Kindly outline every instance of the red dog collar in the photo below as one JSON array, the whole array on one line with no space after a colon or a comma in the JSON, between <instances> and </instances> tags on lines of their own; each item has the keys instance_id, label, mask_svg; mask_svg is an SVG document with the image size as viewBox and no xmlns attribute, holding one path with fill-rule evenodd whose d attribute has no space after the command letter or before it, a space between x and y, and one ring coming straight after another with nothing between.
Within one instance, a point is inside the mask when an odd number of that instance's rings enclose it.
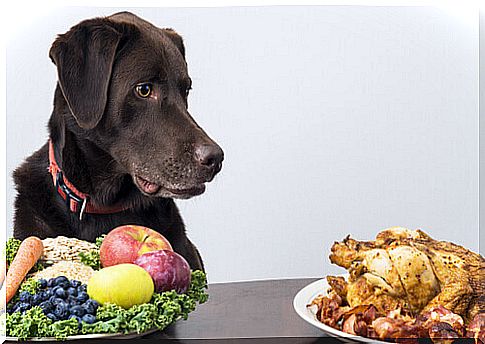
<instances>
[{"instance_id":1,"label":"red dog collar","mask_svg":"<svg viewBox=\"0 0 485 344\"><path fill-rule=\"evenodd\" d=\"M88 195L77 190L75 186L69 182L56 162L52 140L49 140L49 166L48 171L52 176L54 184L58 193L64 200L68 209L74 213L78 213L81 221L84 213L99 214L109 214L121 212L129 208L121 205L107 206L97 206L91 202Z\"/></svg>"}]
</instances>

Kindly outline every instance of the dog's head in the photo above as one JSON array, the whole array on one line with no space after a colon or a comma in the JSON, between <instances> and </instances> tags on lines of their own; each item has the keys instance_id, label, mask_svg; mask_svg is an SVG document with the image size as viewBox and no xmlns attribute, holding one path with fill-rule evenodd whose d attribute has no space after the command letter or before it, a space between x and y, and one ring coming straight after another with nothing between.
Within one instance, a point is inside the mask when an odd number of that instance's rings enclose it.
<instances>
[{"instance_id":1,"label":"dog's head","mask_svg":"<svg viewBox=\"0 0 485 344\"><path fill-rule=\"evenodd\" d=\"M51 47L50 56L58 71L58 84L75 122L91 141L104 150L132 177L134 183L143 194L151 196L186 198L203 193L205 189L204 183L211 181L220 170L223 158L223 151L197 124L188 112L187 98L191 87L191 80L188 74L182 38L172 29L160 29L127 11L104 18L97 18L81 22L65 34L59 36Z\"/></svg>"}]
</instances>

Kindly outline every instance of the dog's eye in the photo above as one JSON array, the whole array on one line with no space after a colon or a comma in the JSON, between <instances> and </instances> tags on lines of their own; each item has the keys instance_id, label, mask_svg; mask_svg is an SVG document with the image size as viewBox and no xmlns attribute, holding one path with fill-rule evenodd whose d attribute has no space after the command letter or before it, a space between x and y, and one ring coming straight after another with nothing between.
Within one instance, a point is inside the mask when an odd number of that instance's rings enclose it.
<instances>
[{"instance_id":1,"label":"dog's eye","mask_svg":"<svg viewBox=\"0 0 485 344\"><path fill-rule=\"evenodd\" d=\"M153 86L152 88L152 84L146 83L143 83L136 85L135 90L138 95L143 98L146 98L150 96L152 92Z\"/></svg>"}]
</instances>

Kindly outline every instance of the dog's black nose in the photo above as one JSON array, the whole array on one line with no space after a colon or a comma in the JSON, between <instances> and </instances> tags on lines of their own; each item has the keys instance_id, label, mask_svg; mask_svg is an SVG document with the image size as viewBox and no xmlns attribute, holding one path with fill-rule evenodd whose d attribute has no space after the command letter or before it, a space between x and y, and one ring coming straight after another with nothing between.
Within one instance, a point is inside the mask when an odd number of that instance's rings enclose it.
<instances>
[{"instance_id":1,"label":"dog's black nose","mask_svg":"<svg viewBox=\"0 0 485 344\"><path fill-rule=\"evenodd\" d=\"M222 150L218 145L214 144L202 144L196 146L194 151L196 161L201 165L214 171L214 174L220 171L222 162L224 158L224 154Z\"/></svg>"}]
</instances>

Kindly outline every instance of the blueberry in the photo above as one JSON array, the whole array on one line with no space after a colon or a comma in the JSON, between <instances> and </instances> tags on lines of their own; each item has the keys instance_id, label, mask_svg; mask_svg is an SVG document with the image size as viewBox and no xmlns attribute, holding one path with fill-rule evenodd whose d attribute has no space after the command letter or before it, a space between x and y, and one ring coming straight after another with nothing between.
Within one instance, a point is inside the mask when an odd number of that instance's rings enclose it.
<instances>
[{"instance_id":1,"label":"blueberry","mask_svg":"<svg viewBox=\"0 0 485 344\"><path fill-rule=\"evenodd\" d=\"M81 317L86 314L86 310L83 306L79 305L75 305L77 306L73 306L69 309L70 313L75 315Z\"/></svg>"},{"instance_id":2,"label":"blueberry","mask_svg":"<svg viewBox=\"0 0 485 344\"><path fill-rule=\"evenodd\" d=\"M66 301L60 298L58 298L54 296L49 299L54 306L60 304L62 304L67 305Z\"/></svg>"},{"instance_id":3,"label":"blueberry","mask_svg":"<svg viewBox=\"0 0 485 344\"><path fill-rule=\"evenodd\" d=\"M56 279L53 278L49 279L47 283L47 287L54 287L55 285L55 280Z\"/></svg>"},{"instance_id":4,"label":"blueberry","mask_svg":"<svg viewBox=\"0 0 485 344\"><path fill-rule=\"evenodd\" d=\"M92 303L88 302L89 300L87 302L83 304L83 308L84 308L87 314L91 314L95 315L96 313L97 307Z\"/></svg>"},{"instance_id":5,"label":"blueberry","mask_svg":"<svg viewBox=\"0 0 485 344\"><path fill-rule=\"evenodd\" d=\"M51 288L49 289L45 289L47 290L43 291L45 299L49 299L52 295L53 297L53 293Z\"/></svg>"},{"instance_id":6,"label":"blueberry","mask_svg":"<svg viewBox=\"0 0 485 344\"><path fill-rule=\"evenodd\" d=\"M87 285L85 284L80 285L77 289L78 289L78 293L83 291L84 292L88 291L87 290Z\"/></svg>"},{"instance_id":7,"label":"blueberry","mask_svg":"<svg viewBox=\"0 0 485 344\"><path fill-rule=\"evenodd\" d=\"M81 317L78 316L73 314L71 314L68 316L68 320L72 318L76 318L76 320L81 321Z\"/></svg>"},{"instance_id":8,"label":"blueberry","mask_svg":"<svg viewBox=\"0 0 485 344\"><path fill-rule=\"evenodd\" d=\"M33 295L31 299L31 301L32 305L36 305L40 304L43 300L42 296L39 292L38 294Z\"/></svg>"},{"instance_id":9,"label":"blueberry","mask_svg":"<svg viewBox=\"0 0 485 344\"><path fill-rule=\"evenodd\" d=\"M19 307L20 303L16 303L12 308L12 313L15 312L21 311L19 309Z\"/></svg>"},{"instance_id":10,"label":"blueberry","mask_svg":"<svg viewBox=\"0 0 485 344\"><path fill-rule=\"evenodd\" d=\"M96 320L95 316L90 314L87 314L82 317L82 321L87 323L90 324L94 323Z\"/></svg>"},{"instance_id":11,"label":"blueberry","mask_svg":"<svg viewBox=\"0 0 485 344\"><path fill-rule=\"evenodd\" d=\"M96 300L92 299L90 299L85 302L91 304L92 304L95 309L97 310L99 306L99 304Z\"/></svg>"},{"instance_id":12,"label":"blueberry","mask_svg":"<svg viewBox=\"0 0 485 344\"><path fill-rule=\"evenodd\" d=\"M56 305L55 305L54 309L52 313L59 319L64 320L68 318L69 312L66 304L64 303L60 303Z\"/></svg>"},{"instance_id":13,"label":"blueberry","mask_svg":"<svg viewBox=\"0 0 485 344\"><path fill-rule=\"evenodd\" d=\"M48 313L47 312L46 317L50 319L54 322L58 321L59 320L56 315L55 315L52 313Z\"/></svg>"},{"instance_id":14,"label":"blueberry","mask_svg":"<svg viewBox=\"0 0 485 344\"><path fill-rule=\"evenodd\" d=\"M66 301L67 301L70 306L81 305L81 302L76 299L76 297L71 296L69 297L68 297Z\"/></svg>"},{"instance_id":15,"label":"blueberry","mask_svg":"<svg viewBox=\"0 0 485 344\"><path fill-rule=\"evenodd\" d=\"M44 289L46 288L48 283L47 280L43 279L39 279L38 282L39 283L39 287L40 289Z\"/></svg>"},{"instance_id":16,"label":"blueberry","mask_svg":"<svg viewBox=\"0 0 485 344\"><path fill-rule=\"evenodd\" d=\"M62 284L66 284L69 285L70 283L67 277L63 276L59 276L55 278L55 285L58 286Z\"/></svg>"},{"instance_id":17,"label":"blueberry","mask_svg":"<svg viewBox=\"0 0 485 344\"><path fill-rule=\"evenodd\" d=\"M44 301L40 303L39 306L43 311L44 313L48 313L49 312L53 309L53 306L51 302L49 301Z\"/></svg>"},{"instance_id":18,"label":"blueberry","mask_svg":"<svg viewBox=\"0 0 485 344\"><path fill-rule=\"evenodd\" d=\"M78 292L77 289L71 286L71 288L70 286L67 290L67 294L70 296L77 296Z\"/></svg>"},{"instance_id":19,"label":"blueberry","mask_svg":"<svg viewBox=\"0 0 485 344\"><path fill-rule=\"evenodd\" d=\"M24 292L21 292L19 296L19 300L22 302L29 303L31 299L32 295L28 292L26 291L22 291Z\"/></svg>"},{"instance_id":20,"label":"blueberry","mask_svg":"<svg viewBox=\"0 0 485 344\"><path fill-rule=\"evenodd\" d=\"M67 295L65 290L61 287L63 286L57 286L53 288L53 292L56 297L63 299L65 299Z\"/></svg>"},{"instance_id":21,"label":"blueberry","mask_svg":"<svg viewBox=\"0 0 485 344\"><path fill-rule=\"evenodd\" d=\"M89 298L88 294L84 291L79 293L78 292L77 300L81 302L84 302L88 300Z\"/></svg>"},{"instance_id":22,"label":"blueberry","mask_svg":"<svg viewBox=\"0 0 485 344\"><path fill-rule=\"evenodd\" d=\"M29 303L21 302L18 306L18 310L22 312L27 310L31 308L31 305Z\"/></svg>"},{"instance_id":23,"label":"blueberry","mask_svg":"<svg viewBox=\"0 0 485 344\"><path fill-rule=\"evenodd\" d=\"M69 281L67 281L63 279L62 279L58 281L56 279L55 284L53 287L54 288L59 287L57 288L66 289L71 286L70 285ZM60 276L63 277L65 276Z\"/></svg>"},{"instance_id":24,"label":"blueberry","mask_svg":"<svg viewBox=\"0 0 485 344\"><path fill-rule=\"evenodd\" d=\"M77 280L71 280L70 283L71 287L76 288L80 286L81 284L81 282Z\"/></svg>"},{"instance_id":25,"label":"blueberry","mask_svg":"<svg viewBox=\"0 0 485 344\"><path fill-rule=\"evenodd\" d=\"M92 305L83 304L82 307L84 310L86 314L91 314L95 315L95 310L92 306Z\"/></svg>"},{"instance_id":26,"label":"blueberry","mask_svg":"<svg viewBox=\"0 0 485 344\"><path fill-rule=\"evenodd\" d=\"M38 296L39 297L41 301L45 301L46 299L46 295L45 291L39 291L38 293L34 295L34 298L37 294Z\"/></svg>"}]
</instances>

